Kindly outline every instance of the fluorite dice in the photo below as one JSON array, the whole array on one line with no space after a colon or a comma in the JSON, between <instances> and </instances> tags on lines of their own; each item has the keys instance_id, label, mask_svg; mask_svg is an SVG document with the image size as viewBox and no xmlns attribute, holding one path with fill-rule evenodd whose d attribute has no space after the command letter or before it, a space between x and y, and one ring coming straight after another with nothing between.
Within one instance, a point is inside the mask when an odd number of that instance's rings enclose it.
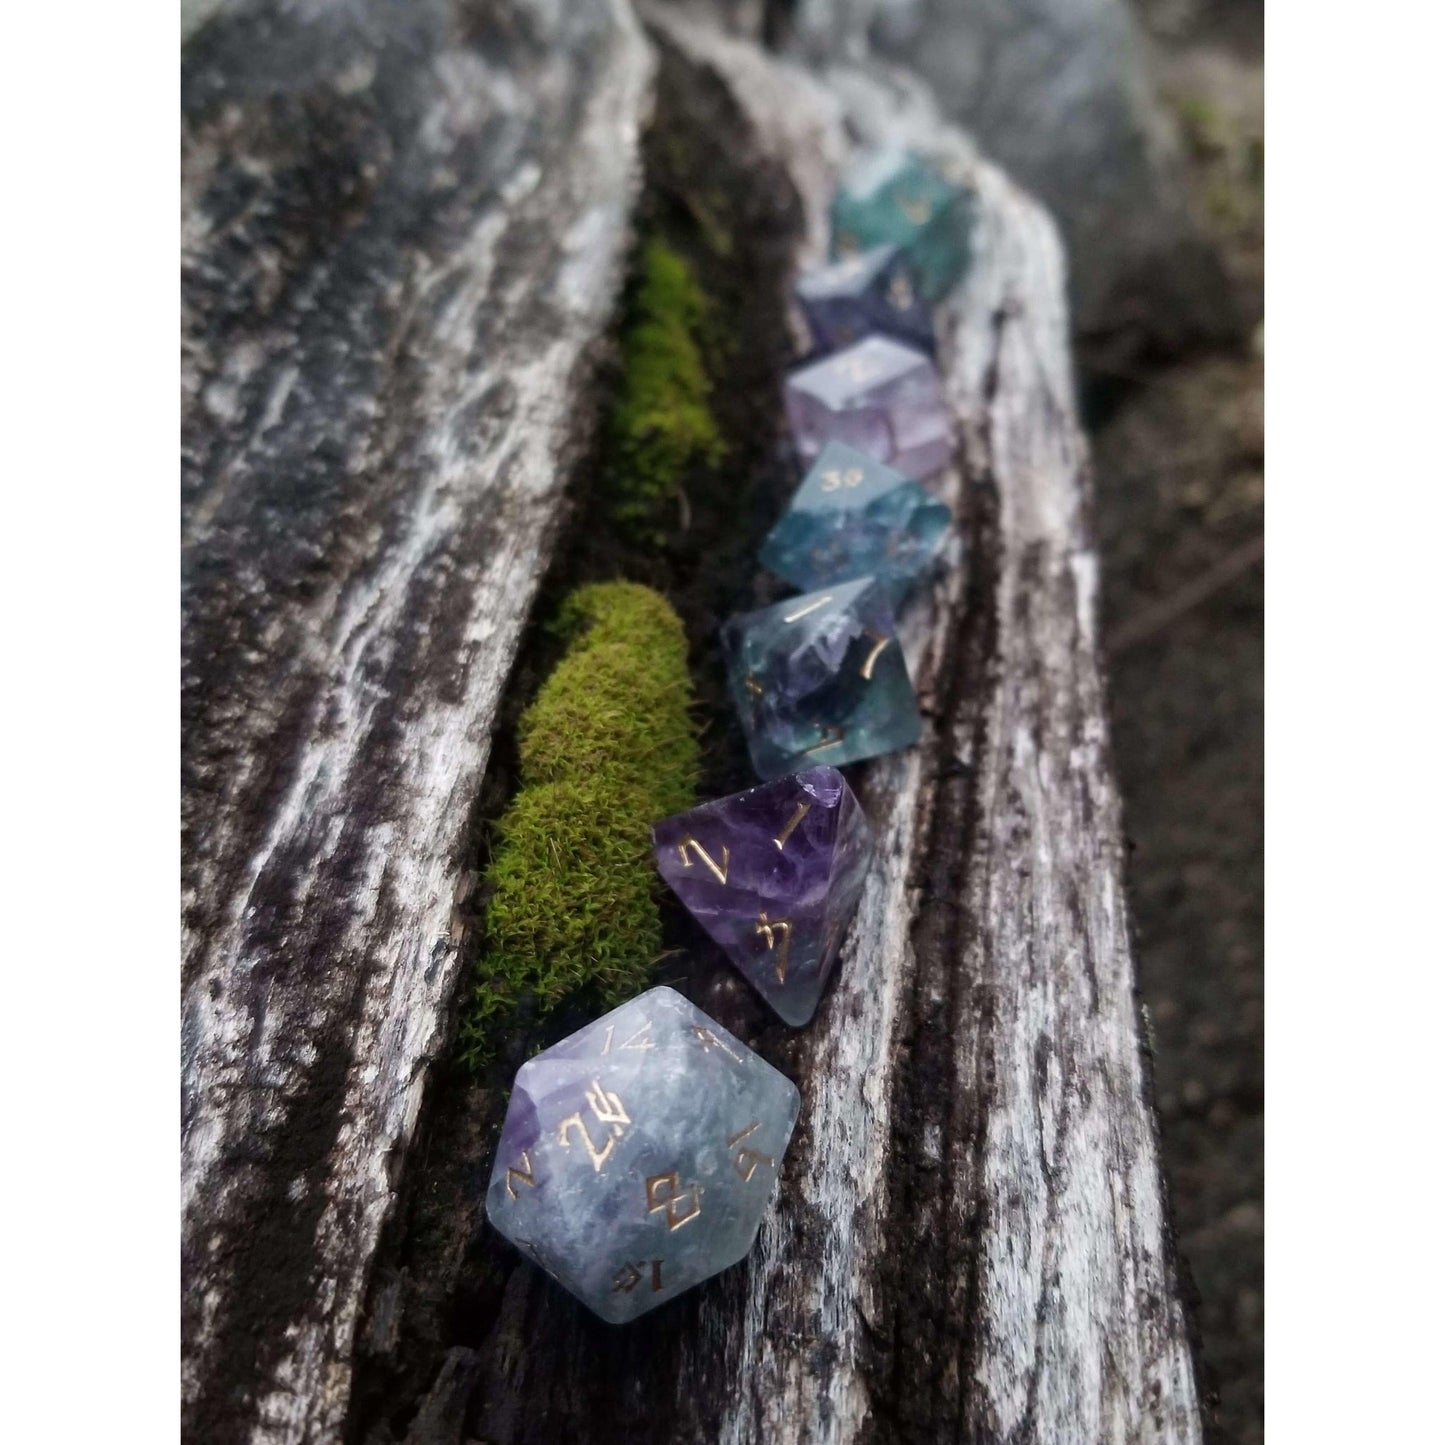
<instances>
[{"instance_id":1,"label":"fluorite dice","mask_svg":"<svg viewBox=\"0 0 1445 1445\"><path fill-rule=\"evenodd\" d=\"M862 577L727 620L722 635L732 696L744 728L753 764L761 778L770 779L822 763L839 766L913 744L921 734L921 720L896 633L887 589L874 577Z\"/></svg>"},{"instance_id":2,"label":"fluorite dice","mask_svg":"<svg viewBox=\"0 0 1445 1445\"><path fill-rule=\"evenodd\" d=\"M938 171L916 155L894 148L865 155L844 177L832 205L832 250L837 258L885 244L898 245L913 270L925 300L936 303L961 278L969 265L974 206L971 192L946 180Z\"/></svg>"},{"instance_id":3,"label":"fluorite dice","mask_svg":"<svg viewBox=\"0 0 1445 1445\"><path fill-rule=\"evenodd\" d=\"M952 421L935 367L928 357L887 337L871 336L837 353L792 372L785 385L785 406L797 452L805 465L810 465L829 441L839 441L884 462L910 478L921 479L943 468L953 453Z\"/></svg>"},{"instance_id":4,"label":"fluorite dice","mask_svg":"<svg viewBox=\"0 0 1445 1445\"><path fill-rule=\"evenodd\" d=\"M841 773L832 766L818 766L703 805L653 825L654 856L661 876L741 972L786 1023L799 1027L813 1017L859 897L873 848L865 814Z\"/></svg>"},{"instance_id":5,"label":"fluorite dice","mask_svg":"<svg viewBox=\"0 0 1445 1445\"><path fill-rule=\"evenodd\" d=\"M834 351L875 333L894 337L930 355L936 348L932 313L919 289L906 258L898 247L885 245L804 273L795 284L794 293L816 345L824 351Z\"/></svg>"},{"instance_id":6,"label":"fluorite dice","mask_svg":"<svg viewBox=\"0 0 1445 1445\"><path fill-rule=\"evenodd\" d=\"M605 1321L631 1321L745 1257L769 1204L799 1109L799 1092L789 1080L678 993L660 986L638 996L525 1063L516 1075L488 1189L487 1216L499 1231Z\"/></svg>"},{"instance_id":7,"label":"fluorite dice","mask_svg":"<svg viewBox=\"0 0 1445 1445\"><path fill-rule=\"evenodd\" d=\"M882 463L841 443L830 441L814 463L786 511L765 540L758 557L764 567L801 589L810 590L864 575L873 575L887 588L895 614L909 591L935 564L952 519L948 507L911 480Z\"/></svg>"}]
</instances>

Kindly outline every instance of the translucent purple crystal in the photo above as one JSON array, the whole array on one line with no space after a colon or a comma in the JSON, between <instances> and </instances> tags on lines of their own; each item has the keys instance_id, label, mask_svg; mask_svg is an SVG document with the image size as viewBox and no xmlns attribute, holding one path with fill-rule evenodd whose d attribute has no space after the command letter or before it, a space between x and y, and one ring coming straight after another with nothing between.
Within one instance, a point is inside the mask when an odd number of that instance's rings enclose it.
<instances>
[{"instance_id":1,"label":"translucent purple crystal","mask_svg":"<svg viewBox=\"0 0 1445 1445\"><path fill-rule=\"evenodd\" d=\"M844 443L883 462L917 481L940 470L951 459L954 443L952 421L936 369L928 357L889 338L875 335L792 373L785 384L785 406L796 449L805 465L810 465L830 440Z\"/></svg>"},{"instance_id":2,"label":"translucent purple crystal","mask_svg":"<svg viewBox=\"0 0 1445 1445\"><path fill-rule=\"evenodd\" d=\"M838 769L821 765L706 804L653 826L654 857L662 877L758 992L789 1025L800 1026L813 1017L858 900L872 852L871 834L859 803Z\"/></svg>"}]
</instances>

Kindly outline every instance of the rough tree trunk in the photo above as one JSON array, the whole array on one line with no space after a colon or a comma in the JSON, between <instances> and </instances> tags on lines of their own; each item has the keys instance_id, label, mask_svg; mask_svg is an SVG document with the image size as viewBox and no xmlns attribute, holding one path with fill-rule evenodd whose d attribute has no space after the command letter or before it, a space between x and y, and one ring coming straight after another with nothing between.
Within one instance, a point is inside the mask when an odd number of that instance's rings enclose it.
<instances>
[{"instance_id":1,"label":"rough tree trunk","mask_svg":"<svg viewBox=\"0 0 1445 1445\"><path fill-rule=\"evenodd\" d=\"M185 1425L197 1442L335 1440L346 1427L363 1310L383 1228L417 1163L409 1146L457 982L451 908L475 865L470 829L502 688L591 423L586 368L614 302L654 55L620 4L472 6L435 1L283 18L223 13L199 29L186 53L184 1270ZM830 999L774 1057L799 1082L805 1102L777 1204L748 1263L625 1331L603 1327L497 1242L509 1278L492 1318L437 1362L430 1393L405 1421L351 1418L367 1439L527 1441L1199 1440L1199 1409L1161 1190L1121 887L1120 835L1096 658L1086 452L1073 408L1061 251L1052 224L900 78L838 67L813 78L666 11L652 20L666 72L716 110L715 134L792 183L801 204L796 262L819 254L828 189L852 145L898 129L972 173L982 200L978 267L946 315L942 362L963 435L960 465L940 486L971 534L971 557L908 616L904 640L929 723L921 746L858 770L881 848Z\"/></svg>"}]
</instances>

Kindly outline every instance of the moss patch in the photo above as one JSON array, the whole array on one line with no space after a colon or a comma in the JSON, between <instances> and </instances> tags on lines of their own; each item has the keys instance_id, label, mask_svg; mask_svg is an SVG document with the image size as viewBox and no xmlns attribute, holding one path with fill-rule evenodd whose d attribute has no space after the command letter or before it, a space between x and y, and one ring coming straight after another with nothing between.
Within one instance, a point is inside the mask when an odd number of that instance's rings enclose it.
<instances>
[{"instance_id":1,"label":"moss patch","mask_svg":"<svg viewBox=\"0 0 1445 1445\"><path fill-rule=\"evenodd\" d=\"M702 353L710 327L711 307L686 260L663 241L653 238L642 247L621 338L623 373L620 393L610 420L607 484L613 521L633 540L660 544L669 510L676 509L683 473L699 464L714 466L724 457L724 443L709 403L711 387Z\"/></svg>"},{"instance_id":2,"label":"moss patch","mask_svg":"<svg viewBox=\"0 0 1445 1445\"><path fill-rule=\"evenodd\" d=\"M555 628L568 647L519 723L520 790L498 824L489 868L484 950L461 1019L460 1058L473 1069L487 1065L495 1051L496 1029L508 1029L520 1007L541 1018L584 988L594 990L600 1007L611 1007L644 987L663 948L656 877L650 854L650 823L690 806L696 792L698 755L685 636L680 620L662 596L636 583L610 582L581 587L564 602Z\"/></svg>"}]
</instances>

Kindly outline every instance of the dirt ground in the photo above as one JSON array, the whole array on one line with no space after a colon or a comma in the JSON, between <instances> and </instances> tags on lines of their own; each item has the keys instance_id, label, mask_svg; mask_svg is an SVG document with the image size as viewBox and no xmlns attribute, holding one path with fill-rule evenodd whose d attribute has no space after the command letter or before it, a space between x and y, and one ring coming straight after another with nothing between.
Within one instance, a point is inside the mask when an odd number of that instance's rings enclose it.
<instances>
[{"instance_id":1,"label":"dirt ground","mask_svg":"<svg viewBox=\"0 0 1445 1445\"><path fill-rule=\"evenodd\" d=\"M1155 1044L1157 1094L1180 1249L1199 1296L1196 1310L1208 1387L1217 1392L1214 1439L1248 1445L1263 1440L1263 191L1263 15L1255 5L1141 0L1140 8L1159 47L1162 81L1188 138L1196 200L1223 245L1251 340L1234 352L1192 357L1094 387L1094 442L1114 741L1125 807L1142 992Z\"/></svg>"}]
</instances>

